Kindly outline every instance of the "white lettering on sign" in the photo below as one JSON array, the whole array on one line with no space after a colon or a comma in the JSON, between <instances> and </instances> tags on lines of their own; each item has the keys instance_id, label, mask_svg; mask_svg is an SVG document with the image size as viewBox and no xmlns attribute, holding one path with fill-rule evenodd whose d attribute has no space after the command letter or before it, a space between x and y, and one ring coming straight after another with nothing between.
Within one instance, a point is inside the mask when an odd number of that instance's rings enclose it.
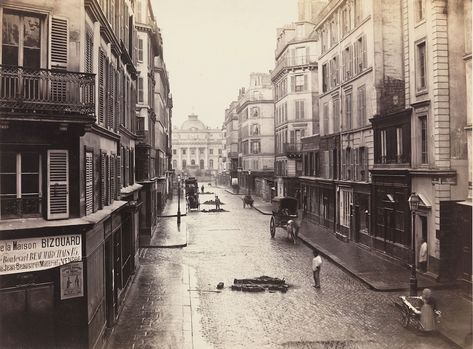
<instances>
[{"instance_id":1,"label":"white lettering on sign","mask_svg":"<svg viewBox=\"0 0 473 349\"><path fill-rule=\"evenodd\" d=\"M72 262L81 261L82 257L82 243L80 234L69 235L45 237L5 240L0 240L0 275L7 274L36 271L57 267Z\"/></svg>"}]
</instances>

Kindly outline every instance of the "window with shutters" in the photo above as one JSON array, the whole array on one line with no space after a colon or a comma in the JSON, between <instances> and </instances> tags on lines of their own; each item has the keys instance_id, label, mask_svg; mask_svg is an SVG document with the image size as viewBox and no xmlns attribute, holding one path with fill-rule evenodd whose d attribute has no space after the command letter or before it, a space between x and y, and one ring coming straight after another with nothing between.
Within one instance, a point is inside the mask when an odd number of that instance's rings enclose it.
<instances>
[{"instance_id":1,"label":"window with shutters","mask_svg":"<svg viewBox=\"0 0 473 349\"><path fill-rule=\"evenodd\" d=\"M107 126L108 129L113 130L114 128L115 120L114 122L115 112L115 93L116 89L115 82L115 73L113 65L110 62L108 65L108 78L107 82L108 100Z\"/></svg>"},{"instance_id":2,"label":"window with shutters","mask_svg":"<svg viewBox=\"0 0 473 349\"><path fill-rule=\"evenodd\" d=\"M0 219L6 219L26 217L38 215L41 213L41 202L42 198L41 189L41 155L37 152L30 152L0 151Z\"/></svg>"},{"instance_id":3,"label":"window with shutters","mask_svg":"<svg viewBox=\"0 0 473 349\"><path fill-rule=\"evenodd\" d=\"M347 80L351 78L352 76L352 49L351 45L346 47L343 53L343 80Z\"/></svg>"},{"instance_id":4,"label":"window with shutters","mask_svg":"<svg viewBox=\"0 0 473 349\"><path fill-rule=\"evenodd\" d=\"M129 174L130 182L129 180L130 185L133 185L134 183L134 173L135 175L134 166L134 161L135 163L134 154L134 149L131 149L130 152L129 169Z\"/></svg>"},{"instance_id":5,"label":"window with shutters","mask_svg":"<svg viewBox=\"0 0 473 349\"><path fill-rule=\"evenodd\" d=\"M125 182L125 186L129 186L130 184L130 152L128 148L126 148L125 153L125 178L124 176Z\"/></svg>"},{"instance_id":6,"label":"window with shutters","mask_svg":"<svg viewBox=\"0 0 473 349\"><path fill-rule=\"evenodd\" d=\"M329 128L329 107L328 103L324 103L323 108L323 129L324 135L326 135L330 133Z\"/></svg>"},{"instance_id":7,"label":"window with shutters","mask_svg":"<svg viewBox=\"0 0 473 349\"><path fill-rule=\"evenodd\" d=\"M138 61L141 62L143 61L143 39L139 38L138 40L137 57Z\"/></svg>"},{"instance_id":8,"label":"window with shutters","mask_svg":"<svg viewBox=\"0 0 473 349\"><path fill-rule=\"evenodd\" d=\"M143 84L144 82L142 77L139 77L138 80L138 103L143 103L144 101L144 93Z\"/></svg>"},{"instance_id":9,"label":"window with shutters","mask_svg":"<svg viewBox=\"0 0 473 349\"><path fill-rule=\"evenodd\" d=\"M48 150L48 156L47 167L48 171L47 182L48 193L47 218L50 219L63 219L69 217L69 185L68 181L69 175L68 150Z\"/></svg>"},{"instance_id":10,"label":"window with shutters","mask_svg":"<svg viewBox=\"0 0 473 349\"><path fill-rule=\"evenodd\" d=\"M348 130L352 129L352 93L348 91L345 95L345 103L344 112L345 116L344 125L344 130Z\"/></svg>"},{"instance_id":11,"label":"window with shutters","mask_svg":"<svg viewBox=\"0 0 473 349\"><path fill-rule=\"evenodd\" d=\"M51 22L51 53L50 51L51 68L56 68L67 69L68 47L68 23L66 19L62 19L54 17L52 17Z\"/></svg>"},{"instance_id":12,"label":"window with shutters","mask_svg":"<svg viewBox=\"0 0 473 349\"><path fill-rule=\"evenodd\" d=\"M331 59L330 64L330 77L331 75L330 84L330 88L333 88L337 86L339 82L339 67L338 56L335 56Z\"/></svg>"},{"instance_id":13,"label":"window with shutters","mask_svg":"<svg viewBox=\"0 0 473 349\"><path fill-rule=\"evenodd\" d=\"M358 123L357 127L361 127L365 125L366 119L366 89L364 85L358 88L357 102L358 112Z\"/></svg>"},{"instance_id":14,"label":"window with shutters","mask_svg":"<svg viewBox=\"0 0 473 349\"><path fill-rule=\"evenodd\" d=\"M86 215L93 213L94 207L93 199L94 195L93 191L94 187L94 183L93 160L93 152L86 151L85 154L85 207Z\"/></svg>"},{"instance_id":15,"label":"window with shutters","mask_svg":"<svg viewBox=\"0 0 473 349\"><path fill-rule=\"evenodd\" d=\"M111 155L110 158L110 192L111 202L113 202L116 198L117 194L116 185L116 159L115 155Z\"/></svg>"},{"instance_id":16,"label":"window with shutters","mask_svg":"<svg viewBox=\"0 0 473 349\"><path fill-rule=\"evenodd\" d=\"M366 35L364 35L359 37L355 43L355 73L358 74L362 72L363 70L367 68L367 44Z\"/></svg>"},{"instance_id":17,"label":"window with shutters","mask_svg":"<svg viewBox=\"0 0 473 349\"><path fill-rule=\"evenodd\" d=\"M305 115L304 114L305 105L304 100L296 100L295 103L295 119L297 120L304 119Z\"/></svg>"},{"instance_id":18,"label":"window with shutters","mask_svg":"<svg viewBox=\"0 0 473 349\"><path fill-rule=\"evenodd\" d=\"M322 65L322 90L323 92L327 92L329 88L329 74L328 65L327 63Z\"/></svg>"}]
</instances>

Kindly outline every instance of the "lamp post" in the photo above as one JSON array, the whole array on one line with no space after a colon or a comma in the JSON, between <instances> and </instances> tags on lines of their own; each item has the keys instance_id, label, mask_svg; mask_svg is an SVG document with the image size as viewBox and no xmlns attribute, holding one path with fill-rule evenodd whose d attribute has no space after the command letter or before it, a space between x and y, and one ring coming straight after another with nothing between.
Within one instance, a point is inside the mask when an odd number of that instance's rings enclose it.
<instances>
[{"instance_id":1,"label":"lamp post","mask_svg":"<svg viewBox=\"0 0 473 349\"><path fill-rule=\"evenodd\" d=\"M249 177L248 188L248 194L251 198L251 172L249 169L248 173Z\"/></svg>"},{"instance_id":2,"label":"lamp post","mask_svg":"<svg viewBox=\"0 0 473 349\"><path fill-rule=\"evenodd\" d=\"M410 296L417 296L417 278L416 273L415 242L415 211L418 209L420 200L418 195L414 191L410 196L408 200L409 206L411 212L412 218L412 225L411 248L411 253L412 257L410 282Z\"/></svg>"},{"instance_id":3,"label":"lamp post","mask_svg":"<svg viewBox=\"0 0 473 349\"><path fill-rule=\"evenodd\" d=\"M178 180L178 203L177 220L177 224L180 224L181 222L181 217L180 204L181 188L180 189L181 183L181 177L179 174L177 178Z\"/></svg>"}]
</instances>

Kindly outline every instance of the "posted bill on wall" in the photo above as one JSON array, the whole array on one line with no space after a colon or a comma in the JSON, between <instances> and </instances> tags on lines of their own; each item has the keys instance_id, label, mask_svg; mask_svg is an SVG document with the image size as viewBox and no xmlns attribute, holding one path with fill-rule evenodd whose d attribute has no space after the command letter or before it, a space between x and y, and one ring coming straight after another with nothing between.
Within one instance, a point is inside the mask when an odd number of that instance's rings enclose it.
<instances>
[{"instance_id":1,"label":"posted bill on wall","mask_svg":"<svg viewBox=\"0 0 473 349\"><path fill-rule=\"evenodd\" d=\"M84 296L83 281L83 262L73 262L68 264L61 267L60 271L61 287L61 300L74 298Z\"/></svg>"},{"instance_id":2,"label":"posted bill on wall","mask_svg":"<svg viewBox=\"0 0 473 349\"><path fill-rule=\"evenodd\" d=\"M80 234L65 235L5 240L0 240L0 275L35 271L47 269L60 266L72 262L81 261L82 257L82 242Z\"/></svg>"}]
</instances>

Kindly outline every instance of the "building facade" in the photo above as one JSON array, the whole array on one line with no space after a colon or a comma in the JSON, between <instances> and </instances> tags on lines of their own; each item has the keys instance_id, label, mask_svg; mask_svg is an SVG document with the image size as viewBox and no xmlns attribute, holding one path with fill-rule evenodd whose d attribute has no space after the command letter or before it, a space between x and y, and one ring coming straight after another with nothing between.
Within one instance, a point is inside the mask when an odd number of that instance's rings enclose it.
<instances>
[{"instance_id":1,"label":"building facade","mask_svg":"<svg viewBox=\"0 0 473 349\"><path fill-rule=\"evenodd\" d=\"M393 134L393 127L411 130L406 134L412 141L407 151L406 168L399 177L406 181L407 186L420 197L421 203L412 218L416 234L412 239L417 252L423 239L428 243L427 271L441 277L458 277L471 286L471 201L468 194L471 190L471 166L468 155L468 137L469 133L468 118L471 108L468 104L468 79L471 88L471 1L458 2L452 1L421 0L417 1L402 1L403 38L403 52L406 111L402 113L403 122L389 125L383 123L379 127L379 139L375 138L375 148L383 160L384 155L389 158L393 148L409 146ZM384 171L389 175L397 175L396 170ZM460 228L454 228L453 221L458 221ZM399 161L391 161L398 168Z\"/></svg>"},{"instance_id":2,"label":"building facade","mask_svg":"<svg viewBox=\"0 0 473 349\"><path fill-rule=\"evenodd\" d=\"M2 82L0 93L0 155L1 197L0 220L0 244L3 264L0 273L0 288L2 345L15 347L26 346L59 347L102 347L106 328L111 328L117 319L127 287L138 264L137 241L138 214L140 185L135 184L133 152L136 140L136 121L134 103L136 92L136 71L134 13L133 3L129 1L92 0L83 2L3 1L0 7L0 19L3 30L0 58L0 78Z\"/></svg>"},{"instance_id":3,"label":"building facade","mask_svg":"<svg viewBox=\"0 0 473 349\"><path fill-rule=\"evenodd\" d=\"M232 101L228 108L225 111L225 118L223 126L225 130L225 147L227 156L225 173L221 175L224 179L222 184L226 183L226 185L238 185L238 172L239 136L239 120L237 111L238 103L237 101Z\"/></svg>"},{"instance_id":4,"label":"building facade","mask_svg":"<svg viewBox=\"0 0 473 349\"><path fill-rule=\"evenodd\" d=\"M320 53L314 30L314 23L300 21L292 24L278 30L277 46L275 54L276 65L272 73L272 78L275 114L275 178L278 196L292 196L300 199L299 190L300 185L299 178L302 174L302 138L319 132L318 127L318 92L317 60Z\"/></svg>"},{"instance_id":5,"label":"building facade","mask_svg":"<svg viewBox=\"0 0 473 349\"><path fill-rule=\"evenodd\" d=\"M216 176L218 172L219 158L223 153L223 140L222 131L217 128L213 129L207 127L204 123L199 120L197 115L191 113L186 121L184 121L180 128L174 127L172 134L172 148L173 168L177 174L182 174L183 176L206 177L212 177Z\"/></svg>"},{"instance_id":6,"label":"building facade","mask_svg":"<svg viewBox=\"0 0 473 349\"><path fill-rule=\"evenodd\" d=\"M138 140L136 157L137 165L136 174L137 180L143 187L141 194L141 219L140 234L147 236L152 234L157 224L158 212L164 207L170 183L168 168L170 152L169 136L171 121L171 115L172 103L166 67L163 58L163 45L161 35L155 19L150 1L146 0L135 1L136 15L137 45L137 67L139 75L137 81L137 97L136 104Z\"/></svg>"},{"instance_id":7,"label":"building facade","mask_svg":"<svg viewBox=\"0 0 473 349\"><path fill-rule=\"evenodd\" d=\"M265 73L252 73L250 76L250 83L248 89L241 89L238 100L238 105L236 109L239 119L239 168L238 183L240 187L248 191L255 191L255 178L259 178L264 179L265 185L259 190L268 193L267 187L273 187L274 155L274 111L272 89L270 75ZM266 198L271 197L267 193Z\"/></svg>"}]
</instances>

